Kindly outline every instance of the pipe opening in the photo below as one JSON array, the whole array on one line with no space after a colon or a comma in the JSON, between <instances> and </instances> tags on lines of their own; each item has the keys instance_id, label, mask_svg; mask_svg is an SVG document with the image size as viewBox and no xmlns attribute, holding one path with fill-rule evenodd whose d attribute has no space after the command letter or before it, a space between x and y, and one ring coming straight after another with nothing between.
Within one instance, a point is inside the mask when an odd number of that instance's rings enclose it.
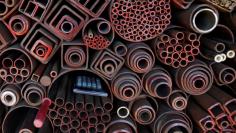
<instances>
[{"instance_id":1,"label":"pipe opening","mask_svg":"<svg viewBox=\"0 0 236 133\"><path fill-rule=\"evenodd\" d=\"M5 15L8 9L6 5L5 6L4 2L0 2L0 15Z\"/></svg>"},{"instance_id":2,"label":"pipe opening","mask_svg":"<svg viewBox=\"0 0 236 133\"><path fill-rule=\"evenodd\" d=\"M74 27L73 23L72 23L68 21L64 21L61 25L61 29L63 33L67 34L71 33Z\"/></svg>"},{"instance_id":3,"label":"pipe opening","mask_svg":"<svg viewBox=\"0 0 236 133\"><path fill-rule=\"evenodd\" d=\"M32 92L33 93L29 93L28 98L29 102L36 104L34 103L40 103L41 101L41 97L38 93Z\"/></svg>"},{"instance_id":4,"label":"pipe opening","mask_svg":"<svg viewBox=\"0 0 236 133\"><path fill-rule=\"evenodd\" d=\"M156 88L156 91L157 95L163 98L169 96L170 92L170 87L168 85L164 84L161 85L157 87L159 88Z\"/></svg>"},{"instance_id":5,"label":"pipe opening","mask_svg":"<svg viewBox=\"0 0 236 133\"><path fill-rule=\"evenodd\" d=\"M117 114L120 118L124 118L128 117L129 113L129 112L128 108L124 107L120 107L119 109L118 107Z\"/></svg>"},{"instance_id":6,"label":"pipe opening","mask_svg":"<svg viewBox=\"0 0 236 133\"><path fill-rule=\"evenodd\" d=\"M201 9L196 12L193 17L193 25L196 30L201 33L208 33L212 31L217 26L218 22L218 17L216 13L211 9L205 8L206 9Z\"/></svg>"},{"instance_id":7,"label":"pipe opening","mask_svg":"<svg viewBox=\"0 0 236 133\"><path fill-rule=\"evenodd\" d=\"M194 80L194 85L197 89L201 89L204 85L204 81L199 79L195 81Z\"/></svg>"}]
</instances>

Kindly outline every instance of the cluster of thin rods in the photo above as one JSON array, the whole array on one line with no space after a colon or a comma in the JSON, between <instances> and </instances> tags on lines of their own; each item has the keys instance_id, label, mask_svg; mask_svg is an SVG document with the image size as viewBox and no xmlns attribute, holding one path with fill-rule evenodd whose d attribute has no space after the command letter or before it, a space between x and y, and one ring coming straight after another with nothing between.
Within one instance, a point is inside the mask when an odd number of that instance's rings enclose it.
<instances>
[{"instance_id":1,"label":"cluster of thin rods","mask_svg":"<svg viewBox=\"0 0 236 133\"><path fill-rule=\"evenodd\" d=\"M52 90L52 97L55 97L55 99L50 107L48 114L51 119L54 126L60 129L61 132L67 132L74 133L74 131L78 131L80 133L89 132L101 132L104 130L105 126L106 123L110 122L111 118L110 113L113 107L112 100L107 97L103 97L88 95L79 94L75 93L73 89L72 89L74 85L73 85L68 76L64 76L62 80L63 82L59 83L60 88L59 86L58 90ZM86 84L86 80L85 82L82 82L82 84ZM53 96L53 95L55 91L56 95ZM54 88L52 89L56 89L58 88Z\"/></svg>"},{"instance_id":2,"label":"cluster of thin rods","mask_svg":"<svg viewBox=\"0 0 236 133\"><path fill-rule=\"evenodd\" d=\"M186 67L189 63L194 61L195 60L195 56L199 54L199 49L200 43L198 39L197 34L191 32L178 30L178 29L173 28L168 30L157 39L153 46L154 49L157 57L161 62L167 65L169 65L175 68L184 67Z\"/></svg>"},{"instance_id":3,"label":"cluster of thin rods","mask_svg":"<svg viewBox=\"0 0 236 133\"><path fill-rule=\"evenodd\" d=\"M170 1L168 0L163 0L157 1L153 0L147 1L134 1L136 0L126 1L121 0L119 1L115 1L112 6L111 13L111 22L112 22L117 33L118 34L124 39L132 42L136 42L148 40L155 38L156 36L161 34L166 28L170 23L171 15L170 5Z\"/></svg>"}]
</instances>

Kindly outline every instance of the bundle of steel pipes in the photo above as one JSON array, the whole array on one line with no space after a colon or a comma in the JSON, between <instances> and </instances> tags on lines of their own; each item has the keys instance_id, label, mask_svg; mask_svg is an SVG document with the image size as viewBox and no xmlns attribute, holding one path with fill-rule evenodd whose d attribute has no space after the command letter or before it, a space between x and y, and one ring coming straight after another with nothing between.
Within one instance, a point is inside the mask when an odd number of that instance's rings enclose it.
<instances>
[{"instance_id":1,"label":"bundle of steel pipes","mask_svg":"<svg viewBox=\"0 0 236 133\"><path fill-rule=\"evenodd\" d=\"M236 40L236 0L0 0L0 133L236 133Z\"/></svg>"}]
</instances>

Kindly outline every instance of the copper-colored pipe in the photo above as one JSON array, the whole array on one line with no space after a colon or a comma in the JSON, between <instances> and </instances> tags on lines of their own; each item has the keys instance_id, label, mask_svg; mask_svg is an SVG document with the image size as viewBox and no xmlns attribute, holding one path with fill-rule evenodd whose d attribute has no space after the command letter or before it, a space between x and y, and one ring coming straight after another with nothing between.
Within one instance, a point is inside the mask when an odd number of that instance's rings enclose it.
<instances>
[{"instance_id":1,"label":"copper-colored pipe","mask_svg":"<svg viewBox=\"0 0 236 133\"><path fill-rule=\"evenodd\" d=\"M45 96L45 92L44 88L41 87L37 85L33 84L29 85L27 85L25 86L25 90L23 92L22 90L23 97L27 103L31 105L32 106L36 106L40 105L42 100Z\"/></svg>"},{"instance_id":2,"label":"copper-colored pipe","mask_svg":"<svg viewBox=\"0 0 236 133\"><path fill-rule=\"evenodd\" d=\"M128 50L127 46L123 43L119 41L115 41L113 45L112 44L113 48L113 49L117 55L121 56L125 56Z\"/></svg>"},{"instance_id":3,"label":"copper-colored pipe","mask_svg":"<svg viewBox=\"0 0 236 133\"><path fill-rule=\"evenodd\" d=\"M154 97L161 98L159 99L164 99L168 97L171 93L172 89L172 81L170 75L165 69L159 67L155 67L157 68L154 68L143 76L142 81L144 86L144 90L150 95Z\"/></svg>"},{"instance_id":4,"label":"copper-colored pipe","mask_svg":"<svg viewBox=\"0 0 236 133\"><path fill-rule=\"evenodd\" d=\"M155 110L150 103L151 102L149 102L145 99L142 99L135 101L132 107L132 111L131 109L132 114L137 122L141 124L145 125L149 124L153 122L156 116L156 114Z\"/></svg>"},{"instance_id":5,"label":"copper-colored pipe","mask_svg":"<svg viewBox=\"0 0 236 133\"><path fill-rule=\"evenodd\" d=\"M65 51L64 59L66 63L69 67L76 68L80 67L85 63L86 59L86 54L84 50L83 49L83 48L75 46L72 46L68 48L66 52Z\"/></svg>"},{"instance_id":6,"label":"copper-colored pipe","mask_svg":"<svg viewBox=\"0 0 236 133\"><path fill-rule=\"evenodd\" d=\"M143 43L139 43L135 44L130 44L128 45L128 49L126 57L126 64L129 68L137 73L144 73L150 70L154 65L155 59L154 55L152 51L148 45ZM140 56L141 55L143 56Z\"/></svg>"},{"instance_id":7,"label":"copper-colored pipe","mask_svg":"<svg viewBox=\"0 0 236 133\"><path fill-rule=\"evenodd\" d=\"M25 16L21 15L16 15L12 17L11 17L9 21L9 26L12 32L13 31L16 35L20 36L26 34L28 32L30 25L30 21ZM13 1L15 0L12 0L12 3L14 3Z\"/></svg>"},{"instance_id":8,"label":"copper-colored pipe","mask_svg":"<svg viewBox=\"0 0 236 133\"><path fill-rule=\"evenodd\" d=\"M1 63L2 63L3 68L9 68L14 66L14 61L16 57L12 55L10 56L8 55L7 57L3 58Z\"/></svg>"},{"instance_id":9,"label":"copper-colored pipe","mask_svg":"<svg viewBox=\"0 0 236 133\"><path fill-rule=\"evenodd\" d=\"M190 133L193 132L193 128L192 126L191 119L185 114L181 112L175 111L174 111L165 105L161 105L157 114L158 118L156 120L152 125L152 130L154 133L171 132L171 131L182 132Z\"/></svg>"},{"instance_id":10,"label":"copper-colored pipe","mask_svg":"<svg viewBox=\"0 0 236 133\"><path fill-rule=\"evenodd\" d=\"M223 85L229 84L235 81L236 77L236 70L233 68L227 65L225 65L221 63L213 63L210 65L213 71L218 84L221 85L222 85L225 84Z\"/></svg>"},{"instance_id":11,"label":"copper-colored pipe","mask_svg":"<svg viewBox=\"0 0 236 133\"><path fill-rule=\"evenodd\" d=\"M203 94L209 90L213 83L213 74L211 70L204 62L197 60L196 60L186 67L184 68L179 68L176 72L174 76L175 76L176 83L178 87L182 89L188 93L192 95L199 95Z\"/></svg>"},{"instance_id":12,"label":"copper-colored pipe","mask_svg":"<svg viewBox=\"0 0 236 133\"><path fill-rule=\"evenodd\" d=\"M209 39L205 37L201 37L200 40L203 46L203 48L208 48L206 49L212 50L218 53L220 53L224 52L226 47L224 43L211 39Z\"/></svg>"},{"instance_id":13,"label":"copper-colored pipe","mask_svg":"<svg viewBox=\"0 0 236 133\"><path fill-rule=\"evenodd\" d=\"M184 110L187 106L188 100L188 96L184 91L178 90L174 90L167 99L167 102L169 106L178 111L180 111Z\"/></svg>"},{"instance_id":14,"label":"copper-colored pipe","mask_svg":"<svg viewBox=\"0 0 236 133\"><path fill-rule=\"evenodd\" d=\"M228 120L228 115L226 114L224 114L219 116L215 119L216 123L216 124L218 127L219 128L222 130L222 129L226 129L230 127L231 127L231 123L229 119Z\"/></svg>"},{"instance_id":15,"label":"copper-colored pipe","mask_svg":"<svg viewBox=\"0 0 236 133\"><path fill-rule=\"evenodd\" d=\"M102 22L97 23L97 28L99 32L99 33L104 34L108 34L110 32L111 28L111 27L110 23L105 21L100 21Z\"/></svg>"},{"instance_id":16,"label":"copper-colored pipe","mask_svg":"<svg viewBox=\"0 0 236 133\"><path fill-rule=\"evenodd\" d=\"M121 132L130 133L136 133L138 132L136 124L130 117L128 117L124 119L118 118L117 116L113 116L112 121L109 123L108 124L104 130L103 131L103 132L110 133L115 133L113 132L117 133Z\"/></svg>"},{"instance_id":17,"label":"copper-colored pipe","mask_svg":"<svg viewBox=\"0 0 236 133\"><path fill-rule=\"evenodd\" d=\"M128 70L122 70L112 81L111 88L114 95L115 96L119 99L123 101L130 101L136 98L141 92L141 81L139 77L134 73Z\"/></svg>"},{"instance_id":18,"label":"copper-colored pipe","mask_svg":"<svg viewBox=\"0 0 236 133\"><path fill-rule=\"evenodd\" d=\"M88 132L92 133L96 133L97 132L97 128L95 126L91 126L88 128Z\"/></svg>"}]
</instances>

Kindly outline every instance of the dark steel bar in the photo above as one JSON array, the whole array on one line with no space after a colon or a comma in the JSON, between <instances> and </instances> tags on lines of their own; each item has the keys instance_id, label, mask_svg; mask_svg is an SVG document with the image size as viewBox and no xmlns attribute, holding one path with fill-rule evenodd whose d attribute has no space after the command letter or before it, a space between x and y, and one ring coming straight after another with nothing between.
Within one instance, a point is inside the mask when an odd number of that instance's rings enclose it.
<instances>
[{"instance_id":1,"label":"dark steel bar","mask_svg":"<svg viewBox=\"0 0 236 133\"><path fill-rule=\"evenodd\" d=\"M101 116L104 112L104 109L102 105L102 100L100 99L101 98L96 96L94 99L94 103L95 107L94 108L94 112L97 116Z\"/></svg>"},{"instance_id":2,"label":"dark steel bar","mask_svg":"<svg viewBox=\"0 0 236 133\"><path fill-rule=\"evenodd\" d=\"M112 111L113 107L113 104L110 98L106 97L102 97L101 99L103 107L106 112L108 112Z\"/></svg>"},{"instance_id":3,"label":"dark steel bar","mask_svg":"<svg viewBox=\"0 0 236 133\"><path fill-rule=\"evenodd\" d=\"M75 97L75 108L78 110L83 110L84 108L84 95L78 94L76 94Z\"/></svg>"},{"instance_id":4,"label":"dark steel bar","mask_svg":"<svg viewBox=\"0 0 236 133\"><path fill-rule=\"evenodd\" d=\"M20 126L18 130L19 133L23 133L27 132L32 133L36 131L36 129L33 125L33 123L35 116L37 112L34 110L32 109L28 111L25 118Z\"/></svg>"},{"instance_id":5,"label":"dark steel bar","mask_svg":"<svg viewBox=\"0 0 236 133\"><path fill-rule=\"evenodd\" d=\"M94 109L94 97L92 96L85 95L84 98L85 98L84 103L85 101L85 110L89 112L93 111Z\"/></svg>"},{"instance_id":6,"label":"dark steel bar","mask_svg":"<svg viewBox=\"0 0 236 133\"><path fill-rule=\"evenodd\" d=\"M194 96L194 98L199 105L201 105L201 107L208 111L208 113L212 116L210 117L217 118L218 116L222 116L220 115L225 114L224 108L223 107L220 102L213 97L205 93L205 94L200 95L198 96Z\"/></svg>"},{"instance_id":7,"label":"dark steel bar","mask_svg":"<svg viewBox=\"0 0 236 133\"><path fill-rule=\"evenodd\" d=\"M31 77L31 80L38 82L43 73L45 68L46 68L46 65L42 64L38 66L34 72Z\"/></svg>"},{"instance_id":8,"label":"dark steel bar","mask_svg":"<svg viewBox=\"0 0 236 133\"><path fill-rule=\"evenodd\" d=\"M58 88L57 95L55 100L55 104L58 106L62 107L65 103L66 94L67 84L69 80L69 78L66 74L63 78L64 79L61 81L64 81L60 83L60 87Z\"/></svg>"},{"instance_id":9,"label":"dark steel bar","mask_svg":"<svg viewBox=\"0 0 236 133\"><path fill-rule=\"evenodd\" d=\"M203 131L207 131L211 130L215 127L215 123L211 116L202 108L200 107L201 106L192 101L190 101L188 105L187 110L193 120Z\"/></svg>"},{"instance_id":10,"label":"dark steel bar","mask_svg":"<svg viewBox=\"0 0 236 133\"><path fill-rule=\"evenodd\" d=\"M54 79L55 78L58 76L60 69L59 65L59 61L54 61L52 68L50 72L50 77Z\"/></svg>"}]
</instances>

